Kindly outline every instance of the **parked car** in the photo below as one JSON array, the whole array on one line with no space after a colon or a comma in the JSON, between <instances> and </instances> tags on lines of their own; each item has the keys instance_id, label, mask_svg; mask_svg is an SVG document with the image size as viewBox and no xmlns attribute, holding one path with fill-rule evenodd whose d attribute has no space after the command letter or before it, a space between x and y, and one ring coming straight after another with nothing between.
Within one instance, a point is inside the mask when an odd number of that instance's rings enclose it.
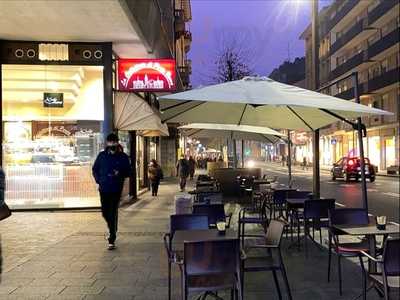
<instances>
[{"instance_id":1,"label":"parked car","mask_svg":"<svg viewBox=\"0 0 400 300\"><path fill-rule=\"evenodd\" d=\"M352 178L356 179L357 182L360 177L361 179L361 175L360 158L358 157L342 157L338 162L334 163L331 170L332 180L336 180L336 178L344 178L348 182ZM369 162L371 161L367 158L365 158L365 172L366 178L369 178L370 182L374 182L376 174L376 167Z\"/></svg>"}]
</instances>

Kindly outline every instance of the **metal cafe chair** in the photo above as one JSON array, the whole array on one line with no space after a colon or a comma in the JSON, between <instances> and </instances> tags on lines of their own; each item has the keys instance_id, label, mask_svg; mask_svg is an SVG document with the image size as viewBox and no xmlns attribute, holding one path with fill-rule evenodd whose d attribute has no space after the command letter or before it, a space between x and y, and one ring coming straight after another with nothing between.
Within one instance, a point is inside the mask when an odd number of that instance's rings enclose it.
<instances>
[{"instance_id":1,"label":"metal cafe chair","mask_svg":"<svg viewBox=\"0 0 400 300\"><path fill-rule=\"evenodd\" d=\"M232 213L226 215L225 212L224 204L197 204L193 206L193 214L207 215L208 216L209 224L210 227L215 227L218 221L224 221L226 224L226 228L229 228L231 223Z\"/></svg>"},{"instance_id":2,"label":"metal cafe chair","mask_svg":"<svg viewBox=\"0 0 400 300\"><path fill-rule=\"evenodd\" d=\"M247 234L245 231L245 224L261 225L265 233L266 232L269 222L267 215L266 209L267 205L267 199L263 199L260 209L255 209L251 207L246 207L242 208L239 212L238 221L238 236L241 241L242 248L244 244L245 237L264 237L264 235L256 234Z\"/></svg>"},{"instance_id":3,"label":"metal cafe chair","mask_svg":"<svg viewBox=\"0 0 400 300\"><path fill-rule=\"evenodd\" d=\"M306 200L304 203L303 221L304 223L304 243L306 258L308 254L308 244L307 242L309 237L317 246L321 247L322 243L322 235L321 228L329 228L329 221L328 219L329 215L329 211L335 209L335 199L316 199L312 200ZM316 228L319 232L320 240L320 245L316 244L314 237L314 231ZM311 226L313 231L313 235L311 238L310 231Z\"/></svg>"},{"instance_id":4,"label":"metal cafe chair","mask_svg":"<svg viewBox=\"0 0 400 300\"><path fill-rule=\"evenodd\" d=\"M363 251L361 253L369 259L377 263L381 266L381 273L367 273L368 277L372 283L371 287L375 287L378 292L380 296L384 296L385 300L389 300L389 293L391 289L400 289L400 238L392 239L389 238L385 240L383 251L382 259L377 259L371 256L367 253ZM366 299L367 288L364 285L363 298ZM364 273L366 272L365 268L363 264L361 264Z\"/></svg>"},{"instance_id":5,"label":"metal cafe chair","mask_svg":"<svg viewBox=\"0 0 400 300\"><path fill-rule=\"evenodd\" d=\"M330 280L331 258L332 250L337 255L338 259L339 292L342 296L342 283L341 260L342 257L358 257L362 265L362 255L361 251L368 252L369 246L367 240L362 240L361 242L341 243L339 237L344 235L343 232L333 227L335 225L367 225L369 222L368 212L364 209L360 208L343 208L339 209L335 209L328 211L329 219L329 225L328 268L328 283ZM362 271L363 279L363 288L366 284L365 275Z\"/></svg>"},{"instance_id":6,"label":"metal cafe chair","mask_svg":"<svg viewBox=\"0 0 400 300\"><path fill-rule=\"evenodd\" d=\"M293 234L294 220L295 222L296 220L298 240L299 239L300 229L300 222L303 218L303 213L299 210L304 208L303 206L299 207L293 207L288 205L287 203L286 208L286 213L287 217L290 222L291 239L293 240ZM311 191L305 191L291 190L286 192L286 200L289 199L312 199L313 195Z\"/></svg>"},{"instance_id":7,"label":"metal cafe chair","mask_svg":"<svg viewBox=\"0 0 400 300\"><path fill-rule=\"evenodd\" d=\"M170 215L170 232L164 235L164 245L167 253L168 259L168 299L171 300L171 270L172 264L178 264L181 269L181 262L176 256L171 249L172 245L172 241L175 231L179 230L202 229L208 229L209 225L208 216L206 215L181 214L179 215Z\"/></svg>"},{"instance_id":8,"label":"metal cafe chair","mask_svg":"<svg viewBox=\"0 0 400 300\"><path fill-rule=\"evenodd\" d=\"M231 299L243 299L241 290L240 259L240 248L238 239L224 239L220 240L187 242L184 243L184 257L182 277L182 291L183 299L187 300L190 293L207 293L203 298L211 292L216 292L220 290L231 289ZM216 299L222 299L217 296L212 294Z\"/></svg>"},{"instance_id":9,"label":"metal cafe chair","mask_svg":"<svg viewBox=\"0 0 400 300\"><path fill-rule=\"evenodd\" d=\"M242 285L242 292L244 296L244 274L247 272L260 272L271 271L273 275L279 298L282 299L282 295L277 276L277 271L280 271L283 277L287 295L290 300L292 297L286 272L282 257L280 246L285 225L283 222L275 220L271 220L265 238L265 243L260 245L254 245L242 251L242 277L241 281ZM264 255L254 254L250 256L256 249L263 252Z\"/></svg>"}]
</instances>

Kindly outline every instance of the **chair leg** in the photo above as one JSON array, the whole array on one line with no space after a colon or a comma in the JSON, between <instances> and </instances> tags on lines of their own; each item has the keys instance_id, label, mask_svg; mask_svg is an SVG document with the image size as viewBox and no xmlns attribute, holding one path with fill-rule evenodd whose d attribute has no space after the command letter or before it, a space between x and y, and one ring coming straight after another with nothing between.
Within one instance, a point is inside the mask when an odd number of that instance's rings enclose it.
<instances>
[{"instance_id":1,"label":"chair leg","mask_svg":"<svg viewBox=\"0 0 400 300\"><path fill-rule=\"evenodd\" d=\"M387 279L385 275L381 276L383 277L383 282L384 298L385 300L389 300L389 289Z\"/></svg>"},{"instance_id":2,"label":"chair leg","mask_svg":"<svg viewBox=\"0 0 400 300\"><path fill-rule=\"evenodd\" d=\"M305 255L307 259L308 257L308 245L307 241L309 233L309 229L307 220L304 217L304 239Z\"/></svg>"},{"instance_id":3,"label":"chair leg","mask_svg":"<svg viewBox=\"0 0 400 300\"><path fill-rule=\"evenodd\" d=\"M341 266L341 257L338 253L338 268L339 284L339 292L342 297L342 281Z\"/></svg>"},{"instance_id":4,"label":"chair leg","mask_svg":"<svg viewBox=\"0 0 400 300\"><path fill-rule=\"evenodd\" d=\"M278 295L280 300L282 300L282 295L280 289L278 280L277 275L275 270L272 270L274 281L277 289Z\"/></svg>"},{"instance_id":5,"label":"chair leg","mask_svg":"<svg viewBox=\"0 0 400 300\"><path fill-rule=\"evenodd\" d=\"M331 238L329 234L328 250L328 282L330 282L330 278L331 264L331 258L332 254L331 247Z\"/></svg>"},{"instance_id":6,"label":"chair leg","mask_svg":"<svg viewBox=\"0 0 400 300\"><path fill-rule=\"evenodd\" d=\"M281 264L281 270L283 277L286 288L286 289L288 296L289 300L292 300L292 297L290 288L286 272L285 268L282 262Z\"/></svg>"},{"instance_id":7,"label":"chair leg","mask_svg":"<svg viewBox=\"0 0 400 300\"><path fill-rule=\"evenodd\" d=\"M171 300L171 263L169 260L168 265L168 299Z\"/></svg>"},{"instance_id":8,"label":"chair leg","mask_svg":"<svg viewBox=\"0 0 400 300\"><path fill-rule=\"evenodd\" d=\"M363 295L362 293L363 300L366 300L367 287L365 286L367 285L366 278L366 274L362 258L361 253L359 256L360 265L362 274L362 283Z\"/></svg>"},{"instance_id":9,"label":"chair leg","mask_svg":"<svg viewBox=\"0 0 400 300\"><path fill-rule=\"evenodd\" d=\"M322 230L320 226L319 228L320 242L321 246L322 244Z\"/></svg>"},{"instance_id":10,"label":"chair leg","mask_svg":"<svg viewBox=\"0 0 400 300\"><path fill-rule=\"evenodd\" d=\"M235 296L234 298L234 293L235 289L232 288L230 291L231 291L231 300L234 300Z\"/></svg>"}]
</instances>

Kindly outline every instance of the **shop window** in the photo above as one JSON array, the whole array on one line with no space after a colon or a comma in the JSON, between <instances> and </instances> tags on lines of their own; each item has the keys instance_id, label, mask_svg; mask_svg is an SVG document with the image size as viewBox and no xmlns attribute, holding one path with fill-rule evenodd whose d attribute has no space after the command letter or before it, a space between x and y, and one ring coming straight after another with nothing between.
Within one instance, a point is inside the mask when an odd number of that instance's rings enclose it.
<instances>
[{"instance_id":1,"label":"shop window","mask_svg":"<svg viewBox=\"0 0 400 300\"><path fill-rule=\"evenodd\" d=\"M92 164L102 147L101 124L103 120L103 67L75 66L22 65L2 65L3 80L2 84L3 136L3 165L6 175L6 196L8 203L15 208L72 207L99 206L97 187L91 173Z\"/></svg>"}]
</instances>

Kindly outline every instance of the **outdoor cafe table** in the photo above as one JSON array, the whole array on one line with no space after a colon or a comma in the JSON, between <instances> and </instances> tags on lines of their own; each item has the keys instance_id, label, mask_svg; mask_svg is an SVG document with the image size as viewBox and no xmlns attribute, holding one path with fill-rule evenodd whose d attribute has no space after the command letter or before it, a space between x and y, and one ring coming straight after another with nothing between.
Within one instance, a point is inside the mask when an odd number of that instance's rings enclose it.
<instances>
[{"instance_id":1,"label":"outdoor cafe table","mask_svg":"<svg viewBox=\"0 0 400 300\"><path fill-rule=\"evenodd\" d=\"M172 250L175 254L179 256L183 255L184 247L184 242L204 241L211 240L216 240L237 239L238 237L236 232L232 229L226 229L225 234L220 234L217 229L206 229L204 230L179 230L175 231L172 241Z\"/></svg>"},{"instance_id":2,"label":"outdoor cafe table","mask_svg":"<svg viewBox=\"0 0 400 300\"><path fill-rule=\"evenodd\" d=\"M372 257L376 257L376 236L381 235L386 236L390 234L400 234L400 229L398 224L390 223L386 224L386 230L381 230L377 229L375 221L374 223L370 223L366 225L334 225L335 228L338 229L346 234L356 236L366 236L368 240L369 248L369 253ZM375 273L376 271L376 262L372 262L370 259L368 267L370 272Z\"/></svg>"}]
</instances>

